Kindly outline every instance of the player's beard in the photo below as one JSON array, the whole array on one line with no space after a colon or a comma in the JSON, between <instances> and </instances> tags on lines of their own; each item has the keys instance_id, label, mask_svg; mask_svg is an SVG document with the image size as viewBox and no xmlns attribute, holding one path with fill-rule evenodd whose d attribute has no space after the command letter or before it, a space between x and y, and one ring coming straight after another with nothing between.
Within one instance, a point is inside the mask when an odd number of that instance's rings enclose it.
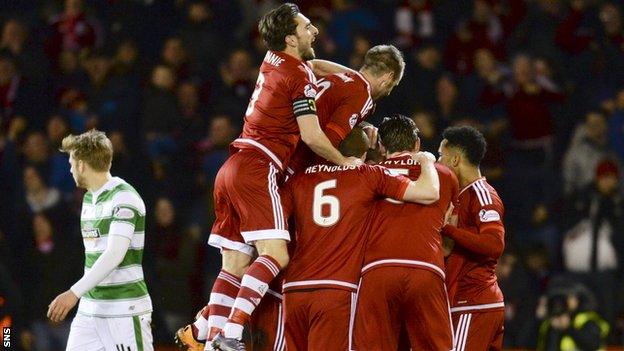
<instances>
[{"instance_id":1,"label":"player's beard","mask_svg":"<svg viewBox=\"0 0 624 351\"><path fill-rule=\"evenodd\" d=\"M76 175L74 180L77 186L77 187L86 189L87 188L86 183L86 181L85 177L80 175Z\"/></svg>"},{"instance_id":2,"label":"player's beard","mask_svg":"<svg viewBox=\"0 0 624 351\"><path fill-rule=\"evenodd\" d=\"M300 52L300 55L303 61L307 61L315 59L315 54L314 50L311 45L310 46L306 48Z\"/></svg>"}]
</instances>

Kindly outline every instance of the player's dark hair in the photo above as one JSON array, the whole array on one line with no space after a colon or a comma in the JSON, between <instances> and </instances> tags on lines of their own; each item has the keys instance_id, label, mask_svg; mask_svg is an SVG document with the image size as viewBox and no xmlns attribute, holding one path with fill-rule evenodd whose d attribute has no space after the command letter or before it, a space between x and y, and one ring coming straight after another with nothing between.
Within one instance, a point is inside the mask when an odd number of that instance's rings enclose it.
<instances>
[{"instance_id":1,"label":"player's dark hair","mask_svg":"<svg viewBox=\"0 0 624 351\"><path fill-rule=\"evenodd\" d=\"M367 135L361 127L357 126L352 129L352 130L339 145L339 150L343 156L348 157L361 157L369 148L369 141Z\"/></svg>"},{"instance_id":2,"label":"player's dark hair","mask_svg":"<svg viewBox=\"0 0 624 351\"><path fill-rule=\"evenodd\" d=\"M297 24L295 20L296 17L300 11L297 5L290 3L285 3L267 13L259 20L258 29L263 41L269 50L282 51L286 48L285 37L289 35L295 35Z\"/></svg>"},{"instance_id":3,"label":"player's dark hair","mask_svg":"<svg viewBox=\"0 0 624 351\"><path fill-rule=\"evenodd\" d=\"M485 154L487 146L485 138L476 128L469 126L453 126L446 128L443 132L443 138L447 140L447 146L460 149L468 159L469 163L478 167Z\"/></svg>"},{"instance_id":4,"label":"player's dark hair","mask_svg":"<svg viewBox=\"0 0 624 351\"><path fill-rule=\"evenodd\" d=\"M385 148L388 153L392 153L406 151L413 151L416 143L419 139L418 134L418 129L413 120L401 114L397 114L384 118L379 127L378 133L381 143Z\"/></svg>"},{"instance_id":5,"label":"player's dark hair","mask_svg":"<svg viewBox=\"0 0 624 351\"><path fill-rule=\"evenodd\" d=\"M405 64L403 55L399 49L392 45L377 45L368 50L364 58L364 62L362 69L368 71L377 76L390 72L394 74L395 79L399 79L402 78Z\"/></svg>"}]
</instances>

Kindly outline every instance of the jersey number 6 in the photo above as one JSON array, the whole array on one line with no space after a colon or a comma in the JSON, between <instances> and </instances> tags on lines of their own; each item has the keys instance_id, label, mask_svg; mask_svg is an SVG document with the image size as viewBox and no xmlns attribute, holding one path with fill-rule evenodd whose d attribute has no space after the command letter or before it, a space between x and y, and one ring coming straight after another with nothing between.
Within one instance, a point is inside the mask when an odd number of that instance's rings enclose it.
<instances>
[{"instance_id":1,"label":"jersey number 6","mask_svg":"<svg viewBox=\"0 0 624 351\"><path fill-rule=\"evenodd\" d=\"M340 215L340 203L338 198L332 195L323 195L324 191L328 189L332 189L336 188L336 179L329 180L320 183L314 188L313 211L313 216L314 222L320 226L326 227L331 226L338 222ZM329 205L329 216L323 216L323 205Z\"/></svg>"}]
</instances>

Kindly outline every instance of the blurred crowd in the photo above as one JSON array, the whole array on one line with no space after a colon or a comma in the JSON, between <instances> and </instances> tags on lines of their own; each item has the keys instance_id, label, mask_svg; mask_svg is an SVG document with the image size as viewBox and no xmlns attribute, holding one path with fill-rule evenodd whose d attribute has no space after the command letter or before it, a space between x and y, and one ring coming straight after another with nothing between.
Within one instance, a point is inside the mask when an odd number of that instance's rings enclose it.
<instances>
[{"instance_id":1,"label":"blurred crowd","mask_svg":"<svg viewBox=\"0 0 624 351\"><path fill-rule=\"evenodd\" d=\"M219 253L205 245L212 221L212 184L217 171L228 155L228 143L238 134L265 50L256 30L257 17L280 2L273 0L91 0L0 0L0 315L0 324L10 323L26 349L62 350L70 324L51 324L45 317L48 302L82 276L83 251L78 225L83 191L75 188L66 155L57 151L62 137L96 127L107 132L114 146L113 172L135 186L147 202L149 220L144 269L154 304L154 335L157 342L168 343L177 328L189 322L206 297L220 261ZM585 305L609 324L609 342L622 345L624 325L624 200L621 177L624 149L624 1L576 0L304 0L296 1L321 32L315 44L316 56L358 68L371 45L392 42L403 51L408 66L401 84L377 106L371 122L378 122L386 114L399 112L411 116L419 127L423 150L436 152L443 127L460 123L475 125L487 136L489 146L482 170L506 203L507 248L497 271L506 299L506 347L534 347L548 337L540 334L540 324L561 325L561 297L581 292L595 303Z\"/></svg>"}]
</instances>

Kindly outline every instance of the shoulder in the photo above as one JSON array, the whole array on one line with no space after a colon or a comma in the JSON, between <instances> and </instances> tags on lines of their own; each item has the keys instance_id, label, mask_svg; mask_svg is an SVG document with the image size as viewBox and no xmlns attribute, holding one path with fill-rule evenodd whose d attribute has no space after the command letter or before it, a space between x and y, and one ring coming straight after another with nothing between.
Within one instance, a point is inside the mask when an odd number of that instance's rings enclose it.
<instances>
[{"instance_id":1,"label":"shoulder","mask_svg":"<svg viewBox=\"0 0 624 351\"><path fill-rule=\"evenodd\" d=\"M112 189L113 193L112 198L113 207L125 206L133 208L139 213L143 215L145 214L146 210L144 202L134 187L122 180Z\"/></svg>"}]
</instances>

